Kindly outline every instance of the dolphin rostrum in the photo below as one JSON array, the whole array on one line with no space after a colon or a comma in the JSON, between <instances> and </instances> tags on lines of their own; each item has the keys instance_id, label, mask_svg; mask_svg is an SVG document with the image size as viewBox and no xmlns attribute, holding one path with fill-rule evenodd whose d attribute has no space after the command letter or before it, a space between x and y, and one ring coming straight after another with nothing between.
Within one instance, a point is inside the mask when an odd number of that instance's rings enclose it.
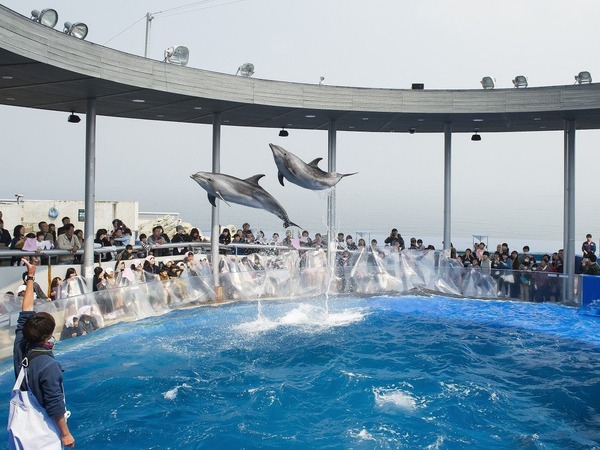
<instances>
[{"instance_id":1,"label":"dolphin rostrum","mask_svg":"<svg viewBox=\"0 0 600 450\"><path fill-rule=\"evenodd\" d=\"M281 185L284 185L283 179L285 178L292 183L307 189L314 190L322 190L330 188L336 185L343 177L353 175L356 173L343 174L332 172L326 172L317 167L322 158L317 158L307 164L298 157L292 153L275 144L269 144L272 151L274 159L278 169L278 178Z\"/></svg>"},{"instance_id":2,"label":"dolphin rostrum","mask_svg":"<svg viewBox=\"0 0 600 450\"><path fill-rule=\"evenodd\" d=\"M285 228L292 226L299 227L295 223L291 222L286 212L279 202L258 184L258 180L266 175L258 174L244 180L225 174L205 172L198 172L190 176L207 192L209 201L212 205L216 206L215 199L218 198L226 203L230 202L268 211L283 220Z\"/></svg>"}]
</instances>

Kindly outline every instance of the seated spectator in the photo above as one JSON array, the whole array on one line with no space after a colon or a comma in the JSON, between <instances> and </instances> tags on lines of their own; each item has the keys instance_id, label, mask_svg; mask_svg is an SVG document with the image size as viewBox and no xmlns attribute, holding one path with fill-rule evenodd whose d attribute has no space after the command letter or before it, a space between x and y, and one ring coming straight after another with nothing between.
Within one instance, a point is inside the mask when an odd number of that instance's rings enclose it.
<instances>
[{"instance_id":1,"label":"seated spectator","mask_svg":"<svg viewBox=\"0 0 600 450\"><path fill-rule=\"evenodd\" d=\"M94 241L94 248L112 247L113 243L108 237L108 231L102 228L97 230L96 235ZM95 254L94 259L95 262L100 262L100 261L104 262L112 260L112 255L109 251L105 253Z\"/></svg>"},{"instance_id":2,"label":"seated spectator","mask_svg":"<svg viewBox=\"0 0 600 450\"><path fill-rule=\"evenodd\" d=\"M131 231L126 228L119 227L113 231L110 238L113 243L113 245L118 246L125 246L130 244L131 238Z\"/></svg>"},{"instance_id":3,"label":"seated spectator","mask_svg":"<svg viewBox=\"0 0 600 450\"><path fill-rule=\"evenodd\" d=\"M358 248L354 242L352 237L353 236L350 235L346 236L346 248L351 251L355 250L359 249Z\"/></svg>"},{"instance_id":4,"label":"seated spectator","mask_svg":"<svg viewBox=\"0 0 600 450\"><path fill-rule=\"evenodd\" d=\"M0 221L0 247L9 247L11 243L12 239L9 231L4 228L4 222L1 218Z\"/></svg>"},{"instance_id":5,"label":"seated spectator","mask_svg":"<svg viewBox=\"0 0 600 450\"><path fill-rule=\"evenodd\" d=\"M233 237L233 240L230 245L234 246L233 251L232 249L232 254L239 255L245 254L244 253L244 249L241 248L236 246L236 244L242 244L241 238L240 234L236 233Z\"/></svg>"},{"instance_id":6,"label":"seated spectator","mask_svg":"<svg viewBox=\"0 0 600 450\"><path fill-rule=\"evenodd\" d=\"M201 235L200 232L197 228L192 228L192 229L189 234L190 238L190 242L204 242L204 240Z\"/></svg>"},{"instance_id":7,"label":"seated spectator","mask_svg":"<svg viewBox=\"0 0 600 450\"><path fill-rule=\"evenodd\" d=\"M60 336L60 341L84 335L87 333L82 330L79 324L79 318L76 316L69 316L66 321Z\"/></svg>"},{"instance_id":8,"label":"seated spectator","mask_svg":"<svg viewBox=\"0 0 600 450\"><path fill-rule=\"evenodd\" d=\"M600 275L600 267L597 262L597 258L595 254L590 252L587 257L582 259L582 266L581 270L582 274L591 275Z\"/></svg>"},{"instance_id":9,"label":"seated spectator","mask_svg":"<svg viewBox=\"0 0 600 450\"><path fill-rule=\"evenodd\" d=\"M147 243L151 246L152 250L151 253L156 256L166 256L170 254L169 249L164 249L158 250L156 248L169 242L168 241L165 236L163 232L163 228L160 226L156 226L152 229L152 233L147 239Z\"/></svg>"},{"instance_id":10,"label":"seated spectator","mask_svg":"<svg viewBox=\"0 0 600 450\"><path fill-rule=\"evenodd\" d=\"M155 264L155 257L152 255L148 255L145 259L143 266L143 270L148 273L156 275L160 274L159 273L159 269L158 265Z\"/></svg>"},{"instance_id":11,"label":"seated spectator","mask_svg":"<svg viewBox=\"0 0 600 450\"><path fill-rule=\"evenodd\" d=\"M312 246L312 241L309 236L309 232L306 230L304 230L299 240L300 242L300 246L303 247L308 247Z\"/></svg>"},{"instance_id":12,"label":"seated spectator","mask_svg":"<svg viewBox=\"0 0 600 450\"><path fill-rule=\"evenodd\" d=\"M315 236L314 240L311 242L311 246L316 249L325 248L326 248L326 243L322 240L322 236L320 233L316 233Z\"/></svg>"},{"instance_id":13,"label":"seated spectator","mask_svg":"<svg viewBox=\"0 0 600 450\"><path fill-rule=\"evenodd\" d=\"M191 242L191 237L187 233L182 225L176 225L176 233L171 240L172 243L182 243ZM178 247L173 249L173 255L182 255L191 249L188 247Z\"/></svg>"},{"instance_id":14,"label":"seated spectator","mask_svg":"<svg viewBox=\"0 0 600 450\"><path fill-rule=\"evenodd\" d=\"M249 223L244 223L241 230L242 234L241 239L242 237L242 242L245 238L245 237L248 233L252 233L252 231Z\"/></svg>"},{"instance_id":15,"label":"seated spectator","mask_svg":"<svg viewBox=\"0 0 600 450\"><path fill-rule=\"evenodd\" d=\"M8 247L12 250L20 250L23 248L25 241L25 229L23 225L18 225L14 227L13 237ZM21 265L21 257L11 257L11 266L17 266Z\"/></svg>"},{"instance_id":16,"label":"seated spectator","mask_svg":"<svg viewBox=\"0 0 600 450\"><path fill-rule=\"evenodd\" d=\"M150 248L150 246L147 241L147 235L143 233L142 232L139 236L139 241L138 239L135 243L136 245L140 245L143 249L137 252L137 257L140 258L144 258L148 256L148 252Z\"/></svg>"},{"instance_id":17,"label":"seated spectator","mask_svg":"<svg viewBox=\"0 0 600 450\"><path fill-rule=\"evenodd\" d=\"M264 233L261 229L257 234L255 238L255 239L257 243L262 245L267 243L266 240Z\"/></svg>"},{"instance_id":18,"label":"seated spectator","mask_svg":"<svg viewBox=\"0 0 600 450\"><path fill-rule=\"evenodd\" d=\"M50 300L55 302L58 298L58 294L59 288L63 280L59 277L54 277L51 282L50 289Z\"/></svg>"},{"instance_id":19,"label":"seated spectator","mask_svg":"<svg viewBox=\"0 0 600 450\"><path fill-rule=\"evenodd\" d=\"M358 244L357 245L358 249L362 250L362 249L366 248L366 242L363 238L359 238Z\"/></svg>"},{"instance_id":20,"label":"seated spectator","mask_svg":"<svg viewBox=\"0 0 600 450\"><path fill-rule=\"evenodd\" d=\"M57 248L59 249L66 250L74 254L81 248L81 244L78 238L74 234L74 225L69 223L64 226L65 233L59 235L57 239ZM59 262L63 264L72 264L74 261L74 255L65 255L59 257Z\"/></svg>"},{"instance_id":21,"label":"seated spectator","mask_svg":"<svg viewBox=\"0 0 600 450\"><path fill-rule=\"evenodd\" d=\"M423 242L423 240L419 238L416 242L416 246L417 250L421 250L425 249Z\"/></svg>"},{"instance_id":22,"label":"seated spectator","mask_svg":"<svg viewBox=\"0 0 600 450\"><path fill-rule=\"evenodd\" d=\"M280 243L280 238L279 234L275 232L275 234L274 232L270 241L269 240L269 245L279 245Z\"/></svg>"},{"instance_id":23,"label":"seated spectator","mask_svg":"<svg viewBox=\"0 0 600 450\"><path fill-rule=\"evenodd\" d=\"M127 261L132 260L137 258L137 255L133 253L133 246L129 244L128 244L123 251L118 254L116 259L117 265L122 261Z\"/></svg>"},{"instance_id":24,"label":"seated spectator","mask_svg":"<svg viewBox=\"0 0 600 450\"><path fill-rule=\"evenodd\" d=\"M36 281L34 280L33 284L34 294L34 301L37 299L48 301L49 300L47 296ZM27 271L23 273L22 277L23 283L19 288L17 291L17 295L18 294L22 291L24 293L26 285L26 279L28 275Z\"/></svg>"},{"instance_id":25,"label":"seated spectator","mask_svg":"<svg viewBox=\"0 0 600 450\"><path fill-rule=\"evenodd\" d=\"M338 250L345 250L346 248L345 236L344 233L340 232L339 232L337 236L337 238L336 245Z\"/></svg>"},{"instance_id":26,"label":"seated spectator","mask_svg":"<svg viewBox=\"0 0 600 450\"><path fill-rule=\"evenodd\" d=\"M87 293L87 288L85 282L78 275L74 268L71 267L66 270L65 279L59 287L58 294L58 299L68 298L82 295ZM64 234L59 236L60 239Z\"/></svg>"},{"instance_id":27,"label":"seated spectator","mask_svg":"<svg viewBox=\"0 0 600 450\"><path fill-rule=\"evenodd\" d=\"M223 245L229 245L231 242L232 238L230 234L230 230L228 228L224 228L221 233L219 237L219 243Z\"/></svg>"},{"instance_id":28,"label":"seated spectator","mask_svg":"<svg viewBox=\"0 0 600 450\"><path fill-rule=\"evenodd\" d=\"M246 241L245 243L249 245L257 245L257 243L252 232L248 232L247 234L246 232ZM255 248L245 248L243 254L247 255L257 253L259 250Z\"/></svg>"},{"instance_id":29,"label":"seated spectator","mask_svg":"<svg viewBox=\"0 0 600 450\"><path fill-rule=\"evenodd\" d=\"M416 250L417 248L417 242L416 238L412 237L410 240L410 244L409 249Z\"/></svg>"},{"instance_id":30,"label":"seated spectator","mask_svg":"<svg viewBox=\"0 0 600 450\"><path fill-rule=\"evenodd\" d=\"M89 305L81 307L78 311L79 317L79 326L83 333L90 333L99 329L100 327L96 316L94 313L94 307Z\"/></svg>"}]
</instances>

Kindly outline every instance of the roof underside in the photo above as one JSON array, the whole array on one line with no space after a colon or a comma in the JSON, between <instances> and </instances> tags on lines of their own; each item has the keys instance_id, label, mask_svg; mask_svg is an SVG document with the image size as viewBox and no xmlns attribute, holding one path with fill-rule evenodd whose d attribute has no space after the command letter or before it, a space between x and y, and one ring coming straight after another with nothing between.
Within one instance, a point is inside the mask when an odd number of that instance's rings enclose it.
<instances>
[{"instance_id":1,"label":"roof underside","mask_svg":"<svg viewBox=\"0 0 600 450\"><path fill-rule=\"evenodd\" d=\"M76 39L38 24L0 5L0 104L59 111L85 113L88 98L96 98L96 114L105 116L204 124L211 124L215 113L220 113L223 125L255 127L325 130L333 118L339 131L389 132L443 132L446 123L451 123L453 132L499 132L564 130L566 120L575 120L578 129L600 129L600 84L559 86L519 89L469 90L408 90L355 88L280 82L241 77L172 65L128 54Z\"/></svg>"}]
</instances>

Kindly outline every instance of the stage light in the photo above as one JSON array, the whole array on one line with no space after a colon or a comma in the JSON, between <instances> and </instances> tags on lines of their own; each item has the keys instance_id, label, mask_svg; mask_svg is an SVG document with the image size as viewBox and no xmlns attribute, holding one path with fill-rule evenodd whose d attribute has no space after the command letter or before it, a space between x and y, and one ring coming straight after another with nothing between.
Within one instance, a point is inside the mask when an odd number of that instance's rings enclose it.
<instances>
[{"instance_id":1,"label":"stage light","mask_svg":"<svg viewBox=\"0 0 600 450\"><path fill-rule=\"evenodd\" d=\"M189 60L189 49L184 46L173 46L168 48L164 52L164 62L185 66Z\"/></svg>"},{"instance_id":2,"label":"stage light","mask_svg":"<svg viewBox=\"0 0 600 450\"><path fill-rule=\"evenodd\" d=\"M489 76L482 77L481 84L484 89L494 89L495 85L495 80L494 78Z\"/></svg>"},{"instance_id":3,"label":"stage light","mask_svg":"<svg viewBox=\"0 0 600 450\"><path fill-rule=\"evenodd\" d=\"M575 76L576 84L591 84L592 82L592 78L590 72L586 71L581 71L583 72L579 72L579 74Z\"/></svg>"},{"instance_id":4,"label":"stage light","mask_svg":"<svg viewBox=\"0 0 600 450\"><path fill-rule=\"evenodd\" d=\"M287 137L289 136L289 132L286 130L282 128L282 129L279 133L279 137Z\"/></svg>"},{"instance_id":5,"label":"stage light","mask_svg":"<svg viewBox=\"0 0 600 450\"><path fill-rule=\"evenodd\" d=\"M79 22L72 23L70 22L65 22L63 31L67 34L78 39L83 40L85 39L88 33L88 27L85 23Z\"/></svg>"},{"instance_id":6,"label":"stage light","mask_svg":"<svg viewBox=\"0 0 600 450\"><path fill-rule=\"evenodd\" d=\"M251 63L245 63L241 65L237 68L236 75L239 73L242 76L247 77L251 77L254 73L254 65Z\"/></svg>"},{"instance_id":7,"label":"stage light","mask_svg":"<svg viewBox=\"0 0 600 450\"><path fill-rule=\"evenodd\" d=\"M68 122L71 123L78 123L82 120L81 119L79 116L75 115L74 110L68 118Z\"/></svg>"},{"instance_id":8,"label":"stage light","mask_svg":"<svg viewBox=\"0 0 600 450\"><path fill-rule=\"evenodd\" d=\"M31 15L31 19L47 27L54 28L58 21L58 14L56 10L52 9L45 9L41 11L37 10L32 10Z\"/></svg>"},{"instance_id":9,"label":"stage light","mask_svg":"<svg viewBox=\"0 0 600 450\"><path fill-rule=\"evenodd\" d=\"M476 130L475 133L471 136L471 140L474 141L481 141L481 134L480 136Z\"/></svg>"},{"instance_id":10,"label":"stage light","mask_svg":"<svg viewBox=\"0 0 600 450\"><path fill-rule=\"evenodd\" d=\"M527 77L522 75L518 75L512 81L515 88L527 88L528 86L528 82Z\"/></svg>"}]
</instances>

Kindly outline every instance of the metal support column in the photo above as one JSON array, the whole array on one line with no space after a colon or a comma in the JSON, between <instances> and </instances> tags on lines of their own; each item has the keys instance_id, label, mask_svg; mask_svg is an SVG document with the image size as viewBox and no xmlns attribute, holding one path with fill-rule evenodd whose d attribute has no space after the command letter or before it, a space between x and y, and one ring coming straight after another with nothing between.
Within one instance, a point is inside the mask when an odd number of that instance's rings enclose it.
<instances>
[{"instance_id":1,"label":"metal support column","mask_svg":"<svg viewBox=\"0 0 600 450\"><path fill-rule=\"evenodd\" d=\"M217 296L219 300L220 292L219 268L219 237L220 233L219 226L219 211L220 201L217 197L215 201L216 206L212 207L211 214L211 259L214 285ZM212 173L220 173L220 144L221 122L221 113L213 113L213 120L212 153Z\"/></svg>"},{"instance_id":2,"label":"metal support column","mask_svg":"<svg viewBox=\"0 0 600 450\"><path fill-rule=\"evenodd\" d=\"M451 246L451 149L452 127L452 123L445 123L444 126L444 214L443 221L444 225L443 234L443 249L449 254Z\"/></svg>"},{"instance_id":3,"label":"metal support column","mask_svg":"<svg viewBox=\"0 0 600 450\"><path fill-rule=\"evenodd\" d=\"M146 27L145 42L144 53L144 57L147 58L148 50L150 42L150 38L151 22L152 21L154 17L153 16L150 12L147 12L146 17Z\"/></svg>"},{"instance_id":4,"label":"metal support column","mask_svg":"<svg viewBox=\"0 0 600 450\"><path fill-rule=\"evenodd\" d=\"M336 216L336 188L335 186L329 189L327 200L327 215L328 241L328 262L330 267L333 267L335 262L335 248ZM335 172L336 168L336 121L330 118L328 130L328 172Z\"/></svg>"},{"instance_id":5,"label":"metal support column","mask_svg":"<svg viewBox=\"0 0 600 450\"><path fill-rule=\"evenodd\" d=\"M83 275L91 287L93 277L94 255L94 239L95 235L94 231L95 205L95 175L96 153L96 98L87 99L86 124L85 172L85 200L84 238Z\"/></svg>"},{"instance_id":6,"label":"metal support column","mask_svg":"<svg viewBox=\"0 0 600 450\"><path fill-rule=\"evenodd\" d=\"M575 135L576 125L574 120L567 120L565 123L565 174L564 187L565 191L564 222L565 226L564 235L564 273L567 277L566 301L575 301L575 287L574 283L575 275Z\"/></svg>"}]
</instances>

